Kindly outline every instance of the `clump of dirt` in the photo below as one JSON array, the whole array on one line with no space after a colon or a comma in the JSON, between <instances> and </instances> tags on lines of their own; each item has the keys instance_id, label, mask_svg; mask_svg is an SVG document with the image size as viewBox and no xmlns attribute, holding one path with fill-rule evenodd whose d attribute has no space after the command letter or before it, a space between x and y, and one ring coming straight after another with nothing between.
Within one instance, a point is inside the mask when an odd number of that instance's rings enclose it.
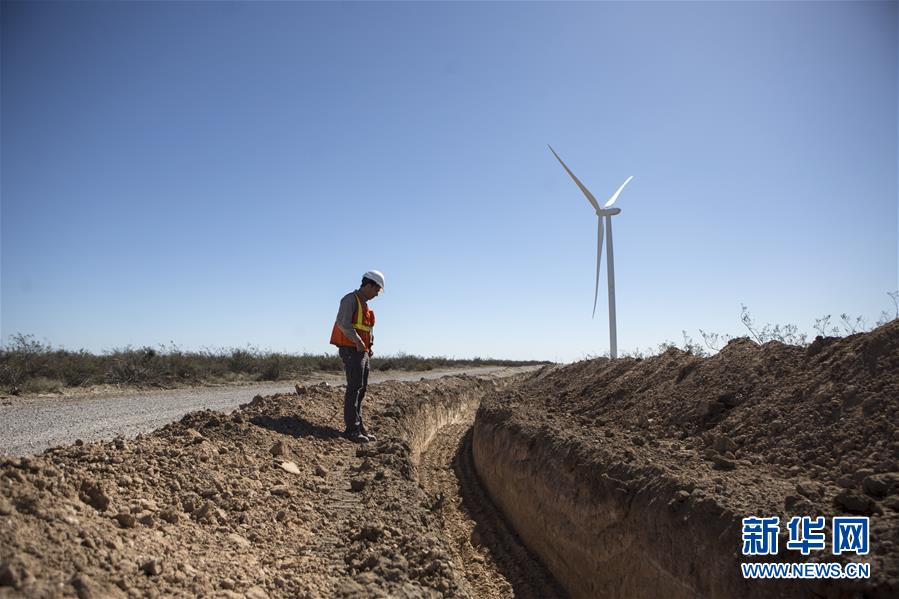
<instances>
[{"instance_id":1,"label":"clump of dirt","mask_svg":"<svg viewBox=\"0 0 899 599\"><path fill-rule=\"evenodd\" d=\"M733 340L714 357L700 358L674 348L649 359L595 359L566 366L545 368L522 384L484 401L476 419L495 432L501 428L569 453L565 465L612 473L620 466L629 476L646 475L646 485L671 480L672 504L706 508L735 517L779 515L783 524L793 515L826 516L857 514L871 517L871 553L863 559L871 563L872 579L851 587L863 592L888 595L899 590L899 483L899 320L866 333L839 338L819 338L805 348L770 342L760 346L745 338ZM728 535L735 535L730 544L739 551L739 521L730 521ZM825 561L838 559L828 551Z\"/></svg>"},{"instance_id":2,"label":"clump of dirt","mask_svg":"<svg viewBox=\"0 0 899 599\"><path fill-rule=\"evenodd\" d=\"M365 407L368 427L379 436L376 442L360 446L340 437L343 391L326 385L298 388L298 394L258 397L229 415L210 411L196 412L147 436L54 448L37 457L0 458L0 597L16 590L31 596L77 595L81 597L151 596L430 597L460 595L461 575L454 567L432 498L419 486L406 423L410 414L434 399L487 393L495 384L465 376L432 381L381 384L370 390Z\"/></svg>"}]
</instances>

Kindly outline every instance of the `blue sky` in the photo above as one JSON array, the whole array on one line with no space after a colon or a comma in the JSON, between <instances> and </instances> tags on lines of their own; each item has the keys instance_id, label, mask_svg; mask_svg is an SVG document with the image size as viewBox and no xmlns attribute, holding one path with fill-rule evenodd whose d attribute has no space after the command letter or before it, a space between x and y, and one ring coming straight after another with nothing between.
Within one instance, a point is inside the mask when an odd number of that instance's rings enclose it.
<instances>
[{"instance_id":1,"label":"blue sky","mask_svg":"<svg viewBox=\"0 0 899 599\"><path fill-rule=\"evenodd\" d=\"M875 321L897 287L897 2L306 3L302 2L2 3L0 154L2 340L19 331L68 349L175 344L187 349L246 346L290 352L325 352L338 301L372 267L385 272L388 290L372 303L378 317L376 352L570 360L609 351L605 263L596 318L591 320L596 226L593 210L547 149L548 142L602 202L629 176L635 177L619 199L614 231L619 352L650 348L700 330L742 335L741 303L761 322L794 323L810 334L816 317L845 312Z\"/></svg>"}]
</instances>

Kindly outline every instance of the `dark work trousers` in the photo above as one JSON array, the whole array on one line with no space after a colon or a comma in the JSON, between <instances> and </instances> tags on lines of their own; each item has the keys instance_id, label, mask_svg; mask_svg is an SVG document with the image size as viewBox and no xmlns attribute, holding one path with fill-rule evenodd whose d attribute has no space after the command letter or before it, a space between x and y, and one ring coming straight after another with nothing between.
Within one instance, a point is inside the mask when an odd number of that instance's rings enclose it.
<instances>
[{"instance_id":1,"label":"dark work trousers","mask_svg":"<svg viewBox=\"0 0 899 599\"><path fill-rule=\"evenodd\" d=\"M343 363L347 382L344 406L344 413L345 431L349 433L357 433L364 430L362 415L362 402L366 393L369 370L370 358L367 351L360 352L354 348L344 347L339 347L339 355Z\"/></svg>"}]
</instances>

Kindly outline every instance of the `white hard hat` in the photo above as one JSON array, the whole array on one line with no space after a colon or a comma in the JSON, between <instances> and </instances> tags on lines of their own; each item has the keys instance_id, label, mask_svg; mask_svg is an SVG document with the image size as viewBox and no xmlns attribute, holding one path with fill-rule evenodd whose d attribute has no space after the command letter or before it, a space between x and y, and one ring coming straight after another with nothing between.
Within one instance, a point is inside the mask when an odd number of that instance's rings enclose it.
<instances>
[{"instance_id":1,"label":"white hard hat","mask_svg":"<svg viewBox=\"0 0 899 599\"><path fill-rule=\"evenodd\" d=\"M383 291L385 287L385 281L383 273L377 270L372 270L365 273L363 277L372 281L379 285Z\"/></svg>"}]
</instances>

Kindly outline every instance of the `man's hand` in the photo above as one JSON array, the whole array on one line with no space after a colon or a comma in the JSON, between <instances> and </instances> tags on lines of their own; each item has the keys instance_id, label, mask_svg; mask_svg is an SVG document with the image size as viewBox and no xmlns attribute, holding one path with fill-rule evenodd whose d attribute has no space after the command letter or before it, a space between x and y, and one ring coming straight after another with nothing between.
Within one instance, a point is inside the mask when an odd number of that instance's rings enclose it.
<instances>
[{"instance_id":1,"label":"man's hand","mask_svg":"<svg viewBox=\"0 0 899 599\"><path fill-rule=\"evenodd\" d=\"M373 351L370 347L368 350L368 354L370 357L373 356Z\"/></svg>"}]
</instances>

